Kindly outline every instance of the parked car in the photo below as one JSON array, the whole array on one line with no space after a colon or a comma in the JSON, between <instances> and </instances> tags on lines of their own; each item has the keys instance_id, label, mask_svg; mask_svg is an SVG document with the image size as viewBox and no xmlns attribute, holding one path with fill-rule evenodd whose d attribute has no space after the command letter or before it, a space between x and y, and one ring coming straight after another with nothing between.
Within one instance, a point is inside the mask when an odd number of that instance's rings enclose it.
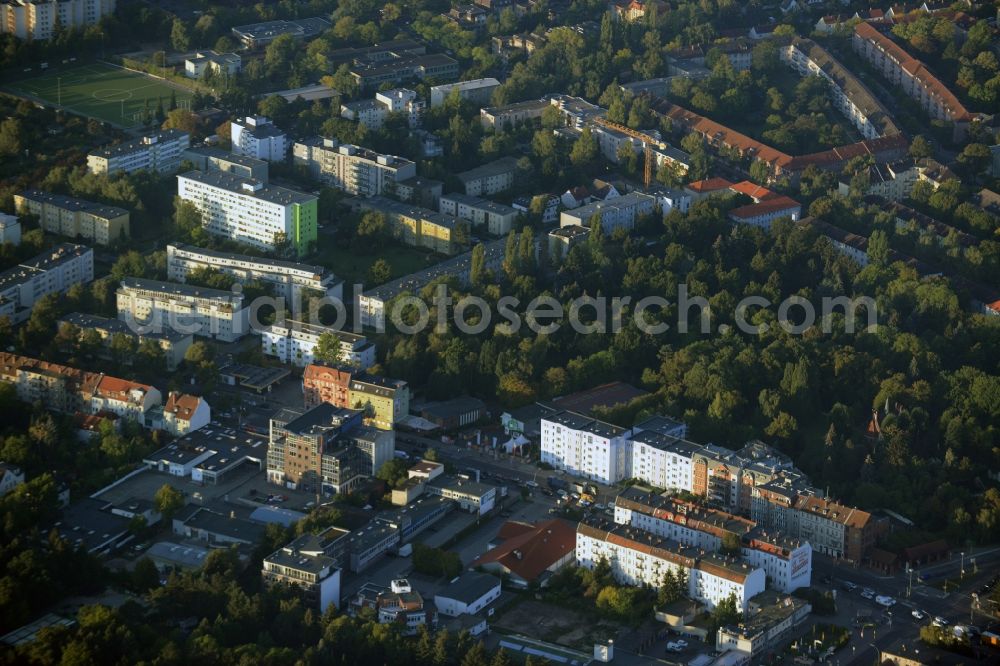
<instances>
[{"instance_id":1,"label":"parked car","mask_svg":"<svg viewBox=\"0 0 1000 666\"><path fill-rule=\"evenodd\" d=\"M682 648L684 648L688 647L688 642L684 639L678 639L674 642Z\"/></svg>"},{"instance_id":2,"label":"parked car","mask_svg":"<svg viewBox=\"0 0 1000 666\"><path fill-rule=\"evenodd\" d=\"M858 586L852 582L848 581L844 581L842 584L843 589L848 591L852 591L856 590Z\"/></svg>"},{"instance_id":3,"label":"parked car","mask_svg":"<svg viewBox=\"0 0 1000 666\"><path fill-rule=\"evenodd\" d=\"M685 648L685 647L676 642L669 642L666 647L666 652L677 653L682 652Z\"/></svg>"},{"instance_id":4,"label":"parked car","mask_svg":"<svg viewBox=\"0 0 1000 666\"><path fill-rule=\"evenodd\" d=\"M875 598L876 603L887 608L891 607L897 603L893 597L885 595L877 595Z\"/></svg>"},{"instance_id":5,"label":"parked car","mask_svg":"<svg viewBox=\"0 0 1000 666\"><path fill-rule=\"evenodd\" d=\"M529 481L526 481L525 485L531 488L538 488L539 484L532 480L527 480Z\"/></svg>"},{"instance_id":6,"label":"parked car","mask_svg":"<svg viewBox=\"0 0 1000 666\"><path fill-rule=\"evenodd\" d=\"M921 621L926 618L926 614L919 610L915 609L911 612L911 616L916 620Z\"/></svg>"},{"instance_id":7,"label":"parked car","mask_svg":"<svg viewBox=\"0 0 1000 666\"><path fill-rule=\"evenodd\" d=\"M568 494L567 493L566 491L562 489L558 489L556 492L559 497L562 498L566 498Z\"/></svg>"},{"instance_id":8,"label":"parked car","mask_svg":"<svg viewBox=\"0 0 1000 666\"><path fill-rule=\"evenodd\" d=\"M949 626L950 622L948 620L940 616L935 616L932 622L934 626L941 627Z\"/></svg>"},{"instance_id":9,"label":"parked car","mask_svg":"<svg viewBox=\"0 0 1000 666\"><path fill-rule=\"evenodd\" d=\"M594 504L594 509L599 511L603 511L605 508L604 504L600 503L596 503L598 504Z\"/></svg>"},{"instance_id":10,"label":"parked car","mask_svg":"<svg viewBox=\"0 0 1000 666\"><path fill-rule=\"evenodd\" d=\"M875 597L875 591L870 588L864 588L861 593L861 595L863 598L871 600Z\"/></svg>"}]
</instances>

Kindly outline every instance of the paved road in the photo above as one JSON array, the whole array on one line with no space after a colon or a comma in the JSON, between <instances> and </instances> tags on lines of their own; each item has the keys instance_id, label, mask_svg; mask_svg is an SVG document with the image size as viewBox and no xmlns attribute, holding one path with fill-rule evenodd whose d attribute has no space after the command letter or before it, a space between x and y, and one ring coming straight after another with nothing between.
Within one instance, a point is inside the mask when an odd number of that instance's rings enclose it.
<instances>
[{"instance_id":1,"label":"paved road","mask_svg":"<svg viewBox=\"0 0 1000 666\"><path fill-rule=\"evenodd\" d=\"M987 624L990 619L972 610L972 594L998 572L997 563L1000 559L1000 548L990 547L975 550L975 568L971 561L974 554L966 553L965 560L966 574L958 589L945 592L935 587L920 584L915 574L910 581L905 572L889 576L839 563L832 558L814 553L813 578L815 587L837 589L838 615L831 621L847 626L855 626L857 617L870 614L877 626L852 629L850 644L834 656L833 664L870 664L876 660L876 651L898 643L902 639L916 643L921 628L937 615L953 623L971 623L979 626ZM959 576L962 564L962 556L957 552L950 560L921 568L922 572ZM898 602L888 615L873 601L865 599L860 595L862 587L869 587L877 594L893 596ZM859 586L853 593L840 588L842 581L849 581ZM912 610L919 610L927 616L923 621L911 617ZM834 578L832 586L819 583L828 575Z\"/></svg>"}]
</instances>

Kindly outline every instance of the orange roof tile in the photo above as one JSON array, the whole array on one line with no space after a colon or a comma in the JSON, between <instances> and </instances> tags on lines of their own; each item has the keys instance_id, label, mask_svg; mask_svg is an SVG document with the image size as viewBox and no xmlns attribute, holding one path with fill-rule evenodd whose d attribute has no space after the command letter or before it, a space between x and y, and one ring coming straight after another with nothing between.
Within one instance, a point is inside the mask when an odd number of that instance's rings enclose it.
<instances>
[{"instance_id":1,"label":"orange roof tile","mask_svg":"<svg viewBox=\"0 0 1000 666\"><path fill-rule=\"evenodd\" d=\"M498 563L524 580L531 581L535 580L551 566L576 548L576 531L572 525L560 519L553 519L539 524L508 538L504 542L473 561L470 566L474 567L489 563ZM522 530L523 523L508 527L512 523L507 523L501 529L501 533Z\"/></svg>"},{"instance_id":2,"label":"orange roof tile","mask_svg":"<svg viewBox=\"0 0 1000 666\"><path fill-rule=\"evenodd\" d=\"M931 73L922 62L913 57L893 40L880 32L870 24L862 22L855 27L855 32L859 37L874 43L892 59L896 61L901 68L915 78L933 95L939 98L941 102L949 112L953 121L967 121L972 120L973 116L956 97L953 92Z\"/></svg>"},{"instance_id":3,"label":"orange roof tile","mask_svg":"<svg viewBox=\"0 0 1000 666\"><path fill-rule=\"evenodd\" d=\"M729 216L743 219L755 217L761 215L772 214L791 209L800 208L800 203L786 196L777 196L761 202L739 207L730 211Z\"/></svg>"},{"instance_id":4,"label":"orange roof tile","mask_svg":"<svg viewBox=\"0 0 1000 666\"><path fill-rule=\"evenodd\" d=\"M744 194L752 198L756 203L766 199L778 196L776 193L764 187L750 181L743 181L732 185L728 188L739 194Z\"/></svg>"},{"instance_id":5,"label":"orange roof tile","mask_svg":"<svg viewBox=\"0 0 1000 666\"><path fill-rule=\"evenodd\" d=\"M720 177L715 177L707 179L691 182L686 187L694 192L705 193L731 188L734 185L729 181Z\"/></svg>"}]
</instances>

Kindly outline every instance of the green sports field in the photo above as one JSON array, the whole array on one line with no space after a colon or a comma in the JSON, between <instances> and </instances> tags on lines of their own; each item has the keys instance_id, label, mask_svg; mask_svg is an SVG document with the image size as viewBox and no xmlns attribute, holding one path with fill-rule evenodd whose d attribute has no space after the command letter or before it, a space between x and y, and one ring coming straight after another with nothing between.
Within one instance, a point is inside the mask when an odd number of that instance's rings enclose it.
<instances>
[{"instance_id":1,"label":"green sports field","mask_svg":"<svg viewBox=\"0 0 1000 666\"><path fill-rule=\"evenodd\" d=\"M148 104L149 111L155 113L160 98L168 109L172 93L176 95L178 106L186 109L192 96L191 92L147 75L104 64L95 63L45 73L40 76L15 82L7 87L14 93L33 96L51 104L60 106L78 114L127 127L141 124Z\"/></svg>"}]
</instances>

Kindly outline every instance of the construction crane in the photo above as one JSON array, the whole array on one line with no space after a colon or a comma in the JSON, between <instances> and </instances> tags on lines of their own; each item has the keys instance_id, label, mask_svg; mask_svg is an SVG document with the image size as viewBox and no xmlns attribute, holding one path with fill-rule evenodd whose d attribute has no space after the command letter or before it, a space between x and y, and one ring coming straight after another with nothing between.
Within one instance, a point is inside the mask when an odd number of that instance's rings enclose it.
<instances>
[{"instance_id":1,"label":"construction crane","mask_svg":"<svg viewBox=\"0 0 1000 666\"><path fill-rule=\"evenodd\" d=\"M643 145L645 162L644 171L644 182L645 188L649 188L653 177L654 155L653 156L652 146L661 149L668 147L666 143L648 134L634 130L624 125L610 121L601 115L593 119L595 123L608 128L622 133L628 136L641 141Z\"/></svg>"}]
</instances>

